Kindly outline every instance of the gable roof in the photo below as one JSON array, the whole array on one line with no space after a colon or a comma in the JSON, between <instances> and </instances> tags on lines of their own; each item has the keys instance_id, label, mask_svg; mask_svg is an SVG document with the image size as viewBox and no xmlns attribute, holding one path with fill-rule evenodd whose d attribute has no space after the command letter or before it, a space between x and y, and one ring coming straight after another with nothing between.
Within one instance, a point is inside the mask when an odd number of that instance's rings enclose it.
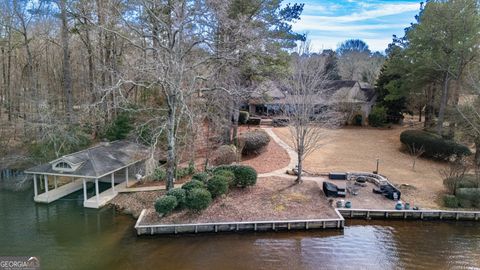
<instances>
[{"instance_id":1,"label":"gable roof","mask_svg":"<svg viewBox=\"0 0 480 270\"><path fill-rule=\"evenodd\" d=\"M120 140L108 143L101 143L93 147L77 152L63 156L48 163L33 167L25 171L25 173L36 174L44 174L72 176L91 178L97 178L126 167L137 162L142 161L148 158L148 147L135 143L124 140ZM62 161L73 164L81 164L75 171L69 172L60 172L53 169L51 165Z\"/></svg>"}]
</instances>

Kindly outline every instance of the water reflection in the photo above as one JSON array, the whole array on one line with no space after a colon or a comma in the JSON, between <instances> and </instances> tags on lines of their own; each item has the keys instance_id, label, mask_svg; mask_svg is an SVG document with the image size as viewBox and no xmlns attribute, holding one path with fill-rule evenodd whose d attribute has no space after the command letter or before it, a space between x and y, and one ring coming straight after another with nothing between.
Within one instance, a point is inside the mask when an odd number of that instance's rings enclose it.
<instances>
[{"instance_id":1,"label":"water reflection","mask_svg":"<svg viewBox=\"0 0 480 270\"><path fill-rule=\"evenodd\" d=\"M32 203L33 192L31 186L28 190L16 192L0 188L0 255L39 256L44 269L447 269L480 268L480 223L470 222L415 222L349 221L344 231L309 231L265 233L221 234L174 236L137 237L133 229L134 221L131 217L119 214L109 207L98 210L82 208L83 193L79 191L48 205Z\"/></svg>"}]
</instances>

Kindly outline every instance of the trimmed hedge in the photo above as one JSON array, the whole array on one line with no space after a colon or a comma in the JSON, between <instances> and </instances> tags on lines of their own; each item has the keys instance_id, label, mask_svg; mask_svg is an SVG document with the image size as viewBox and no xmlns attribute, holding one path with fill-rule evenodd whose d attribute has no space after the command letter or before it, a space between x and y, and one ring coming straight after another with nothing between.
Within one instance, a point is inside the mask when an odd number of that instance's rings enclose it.
<instances>
[{"instance_id":1,"label":"trimmed hedge","mask_svg":"<svg viewBox=\"0 0 480 270\"><path fill-rule=\"evenodd\" d=\"M208 181L209 175L207 172L201 172L197 173L192 176L192 180L198 180L204 183L206 183Z\"/></svg>"},{"instance_id":2,"label":"trimmed hedge","mask_svg":"<svg viewBox=\"0 0 480 270\"><path fill-rule=\"evenodd\" d=\"M226 170L218 170L214 172L214 176L220 176L226 178L228 180L229 186L233 186L235 182L235 175L232 171Z\"/></svg>"},{"instance_id":3,"label":"trimmed hedge","mask_svg":"<svg viewBox=\"0 0 480 270\"><path fill-rule=\"evenodd\" d=\"M216 175L209 180L207 184L207 188L208 190L211 194L213 198L228 193L229 181L226 177Z\"/></svg>"},{"instance_id":4,"label":"trimmed hedge","mask_svg":"<svg viewBox=\"0 0 480 270\"><path fill-rule=\"evenodd\" d=\"M252 186L256 184L257 178L257 172L252 167L243 165L222 165L224 166L219 166L214 169L214 175L216 171L225 170L233 172L235 176L234 186L243 187Z\"/></svg>"},{"instance_id":5,"label":"trimmed hedge","mask_svg":"<svg viewBox=\"0 0 480 270\"><path fill-rule=\"evenodd\" d=\"M243 145L242 154L256 154L269 144L270 140L270 137L265 131L261 130L256 130L250 132L244 133L239 136L239 138L242 142Z\"/></svg>"},{"instance_id":6,"label":"trimmed hedge","mask_svg":"<svg viewBox=\"0 0 480 270\"><path fill-rule=\"evenodd\" d=\"M176 197L171 195L167 195L161 197L156 201L154 206L157 213L161 214L166 215L170 213L177 207L178 203Z\"/></svg>"},{"instance_id":7,"label":"trimmed hedge","mask_svg":"<svg viewBox=\"0 0 480 270\"><path fill-rule=\"evenodd\" d=\"M459 206L463 208L480 207L480 188L458 188L456 191L456 197L458 201Z\"/></svg>"},{"instance_id":8,"label":"trimmed hedge","mask_svg":"<svg viewBox=\"0 0 480 270\"><path fill-rule=\"evenodd\" d=\"M423 146L424 150L424 156L433 158L446 160L453 155L464 156L471 155L471 152L468 147L457 143L453 141L443 139L440 135L435 134L420 130L407 130L402 132L400 136L400 141L404 144L410 147L414 147L419 148Z\"/></svg>"},{"instance_id":9,"label":"trimmed hedge","mask_svg":"<svg viewBox=\"0 0 480 270\"><path fill-rule=\"evenodd\" d=\"M212 201L212 197L210 192L207 190L203 188L195 188L189 191L188 190L186 204L189 209L195 211L200 211L205 209L209 206Z\"/></svg>"},{"instance_id":10,"label":"trimmed hedge","mask_svg":"<svg viewBox=\"0 0 480 270\"><path fill-rule=\"evenodd\" d=\"M181 209L185 207L186 201L186 190L181 188L174 188L170 190L169 190L166 195L169 196L173 196L175 197L177 201L177 205L176 208Z\"/></svg>"},{"instance_id":11,"label":"trimmed hedge","mask_svg":"<svg viewBox=\"0 0 480 270\"><path fill-rule=\"evenodd\" d=\"M233 145L222 145L213 153L212 164L216 166L219 165L223 165L230 164L236 161L237 161L237 150L235 146Z\"/></svg>"},{"instance_id":12,"label":"trimmed hedge","mask_svg":"<svg viewBox=\"0 0 480 270\"><path fill-rule=\"evenodd\" d=\"M238 122L241 124L247 124L247 123L249 119L249 112L245 111L240 111L239 114Z\"/></svg>"},{"instance_id":13,"label":"trimmed hedge","mask_svg":"<svg viewBox=\"0 0 480 270\"><path fill-rule=\"evenodd\" d=\"M445 207L452 208L458 208L459 204L458 200L457 199L454 195L444 195L443 199L444 205Z\"/></svg>"},{"instance_id":14,"label":"trimmed hedge","mask_svg":"<svg viewBox=\"0 0 480 270\"><path fill-rule=\"evenodd\" d=\"M202 182L198 180L193 179L183 185L181 188L187 191L187 194L190 190L194 189L199 188L206 188L205 183Z\"/></svg>"}]
</instances>

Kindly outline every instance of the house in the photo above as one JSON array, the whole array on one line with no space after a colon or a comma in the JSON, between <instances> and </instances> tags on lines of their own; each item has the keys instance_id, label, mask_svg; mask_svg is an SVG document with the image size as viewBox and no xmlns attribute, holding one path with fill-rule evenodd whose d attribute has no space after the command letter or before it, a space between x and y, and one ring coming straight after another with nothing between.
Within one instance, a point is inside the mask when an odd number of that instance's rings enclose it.
<instances>
[{"instance_id":1,"label":"house","mask_svg":"<svg viewBox=\"0 0 480 270\"><path fill-rule=\"evenodd\" d=\"M141 171L145 160L149 157L149 149L145 146L124 140L101 143L93 147L77 152L60 157L48 163L36 166L25 171L25 173L33 175L34 187L34 202L50 203L76 191L83 189L84 200L83 205L89 208L99 208L115 197L119 188L128 186L129 177L137 172ZM87 183L94 183L95 189L95 195L89 199L87 192ZM100 193L99 188L99 182L104 182L111 183L111 188L105 191ZM39 194L42 189L43 193Z\"/></svg>"},{"instance_id":2,"label":"house","mask_svg":"<svg viewBox=\"0 0 480 270\"><path fill-rule=\"evenodd\" d=\"M345 120L346 124L357 124L366 125L368 117L375 103L377 96L373 87L369 84L364 82L343 80L336 80L332 81L327 81L323 83L321 89L318 89L318 95L312 95L312 99L320 105L333 105L345 114ZM250 98L243 108L249 111L250 115L257 115L271 117L283 114L284 109L291 101L296 99L289 93L289 89L282 84L272 81L265 81L256 86Z\"/></svg>"}]
</instances>

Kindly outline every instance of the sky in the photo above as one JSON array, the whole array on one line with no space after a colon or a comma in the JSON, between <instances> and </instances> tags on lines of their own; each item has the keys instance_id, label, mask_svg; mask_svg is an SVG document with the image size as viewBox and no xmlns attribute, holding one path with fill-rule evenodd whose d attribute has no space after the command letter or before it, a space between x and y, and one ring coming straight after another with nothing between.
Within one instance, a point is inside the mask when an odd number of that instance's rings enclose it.
<instances>
[{"instance_id":1,"label":"sky","mask_svg":"<svg viewBox=\"0 0 480 270\"><path fill-rule=\"evenodd\" d=\"M324 49L336 49L341 42L347 39L362 39L367 43L372 51L377 51L384 52L388 45L392 40L392 35L403 36L405 28L409 26L415 20L415 16L419 10L421 1L417 0L343 0L299 0L287 2L305 3L301 19L293 24L293 30L300 33L307 33L310 40L313 51L320 51Z\"/></svg>"}]
</instances>

